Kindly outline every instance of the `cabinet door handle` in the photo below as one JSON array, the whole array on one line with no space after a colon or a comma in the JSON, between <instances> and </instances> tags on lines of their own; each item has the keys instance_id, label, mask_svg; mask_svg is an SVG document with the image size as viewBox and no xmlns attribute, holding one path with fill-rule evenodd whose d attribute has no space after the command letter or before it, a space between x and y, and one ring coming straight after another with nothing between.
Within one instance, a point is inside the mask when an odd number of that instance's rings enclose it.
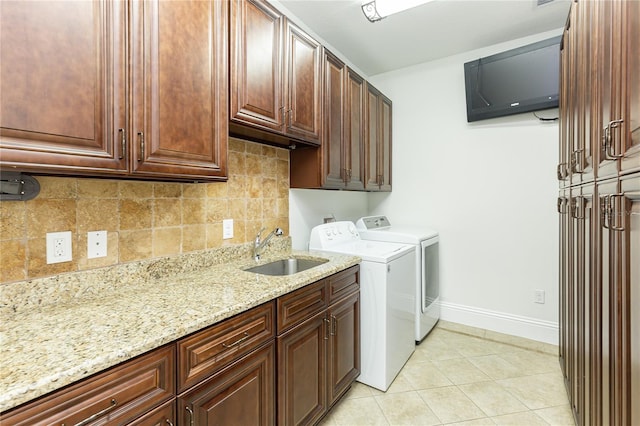
<instances>
[{"instance_id":1,"label":"cabinet door handle","mask_svg":"<svg viewBox=\"0 0 640 426\"><path fill-rule=\"evenodd\" d=\"M223 342L222 345L225 348L229 349L239 345L246 340L250 338L250 336L248 332L244 332L243 337L242 337L236 341L230 344L227 344Z\"/></svg>"},{"instance_id":2,"label":"cabinet door handle","mask_svg":"<svg viewBox=\"0 0 640 426\"><path fill-rule=\"evenodd\" d=\"M325 317L323 320L323 321L325 324L325 333L324 340L328 340L329 338L331 324L329 319Z\"/></svg>"},{"instance_id":3,"label":"cabinet door handle","mask_svg":"<svg viewBox=\"0 0 640 426\"><path fill-rule=\"evenodd\" d=\"M96 413L76 424L75 426L83 426L106 414L115 408L118 404L116 399L112 398L110 402L110 406L109 406L102 410Z\"/></svg>"},{"instance_id":4,"label":"cabinet door handle","mask_svg":"<svg viewBox=\"0 0 640 426\"><path fill-rule=\"evenodd\" d=\"M335 336L337 333L337 318L333 315L331 315L331 336Z\"/></svg>"},{"instance_id":5,"label":"cabinet door handle","mask_svg":"<svg viewBox=\"0 0 640 426\"><path fill-rule=\"evenodd\" d=\"M584 173L583 156L579 155L585 150L581 149L580 149L578 150L573 151L572 157L572 170L576 173Z\"/></svg>"},{"instance_id":6,"label":"cabinet door handle","mask_svg":"<svg viewBox=\"0 0 640 426\"><path fill-rule=\"evenodd\" d=\"M618 128L624 121L623 119L611 120L605 128L604 128L602 140L603 149L606 159L613 160L621 158L623 156L620 154L615 154L614 150L613 143L612 129Z\"/></svg>"},{"instance_id":7,"label":"cabinet door handle","mask_svg":"<svg viewBox=\"0 0 640 426\"><path fill-rule=\"evenodd\" d=\"M118 131L120 135L121 153L120 151L119 159L123 159L126 152L126 136L125 129L121 128Z\"/></svg>"},{"instance_id":8,"label":"cabinet door handle","mask_svg":"<svg viewBox=\"0 0 640 426\"><path fill-rule=\"evenodd\" d=\"M169 419L165 419L166 424L168 424L170 426L174 426L173 421L172 423Z\"/></svg>"},{"instance_id":9,"label":"cabinet door handle","mask_svg":"<svg viewBox=\"0 0 640 426\"><path fill-rule=\"evenodd\" d=\"M194 426L194 415L193 410L189 407L188 406L184 409L188 412L189 416L189 424L190 426Z\"/></svg>"},{"instance_id":10,"label":"cabinet door handle","mask_svg":"<svg viewBox=\"0 0 640 426\"><path fill-rule=\"evenodd\" d=\"M609 229L616 231L623 231L625 230L624 226L620 227L621 226L616 226L617 221L616 218L625 216L619 212L615 205L615 200L618 198L623 199L624 195L622 194L613 194L608 196L609 202L609 212L610 216L609 223Z\"/></svg>"},{"instance_id":11,"label":"cabinet door handle","mask_svg":"<svg viewBox=\"0 0 640 426\"><path fill-rule=\"evenodd\" d=\"M138 159L139 162L142 162L144 160L145 154L145 146L144 133L142 132L138 132L138 134L140 142L140 155Z\"/></svg>"}]
</instances>

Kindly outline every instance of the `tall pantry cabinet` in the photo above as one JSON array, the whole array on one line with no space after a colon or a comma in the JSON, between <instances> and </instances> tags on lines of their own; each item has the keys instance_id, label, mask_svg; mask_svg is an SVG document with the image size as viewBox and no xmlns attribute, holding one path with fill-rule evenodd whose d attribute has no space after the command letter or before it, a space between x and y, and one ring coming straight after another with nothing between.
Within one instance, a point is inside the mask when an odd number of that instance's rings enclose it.
<instances>
[{"instance_id":1,"label":"tall pantry cabinet","mask_svg":"<svg viewBox=\"0 0 640 426\"><path fill-rule=\"evenodd\" d=\"M640 424L640 70L640 2L628 0L579 0L573 2L561 44L560 131L558 177L560 184L558 203L559 222L560 362L575 420L578 425L616 424L623 425Z\"/></svg>"}]
</instances>

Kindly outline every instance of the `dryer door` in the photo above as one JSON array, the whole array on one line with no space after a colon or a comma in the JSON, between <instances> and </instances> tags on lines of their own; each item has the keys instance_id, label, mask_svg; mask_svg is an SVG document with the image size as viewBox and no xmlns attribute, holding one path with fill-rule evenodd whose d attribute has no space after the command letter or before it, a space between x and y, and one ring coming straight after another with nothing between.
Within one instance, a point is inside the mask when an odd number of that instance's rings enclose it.
<instances>
[{"instance_id":1,"label":"dryer door","mask_svg":"<svg viewBox=\"0 0 640 426\"><path fill-rule=\"evenodd\" d=\"M427 240L421 242L421 246L422 254L421 259L422 263L421 294L421 310L424 314L430 306L438 299L439 295L439 240L436 238Z\"/></svg>"}]
</instances>

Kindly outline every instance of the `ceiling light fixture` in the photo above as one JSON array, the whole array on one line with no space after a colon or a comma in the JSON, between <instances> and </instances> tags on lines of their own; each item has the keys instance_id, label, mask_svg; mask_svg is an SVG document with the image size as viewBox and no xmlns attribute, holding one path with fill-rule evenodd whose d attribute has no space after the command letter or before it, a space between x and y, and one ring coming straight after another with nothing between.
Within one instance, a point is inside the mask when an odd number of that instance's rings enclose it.
<instances>
[{"instance_id":1,"label":"ceiling light fixture","mask_svg":"<svg viewBox=\"0 0 640 426\"><path fill-rule=\"evenodd\" d=\"M370 22L376 22L392 14L400 12L420 5L433 0L365 0L361 6L364 14Z\"/></svg>"}]
</instances>

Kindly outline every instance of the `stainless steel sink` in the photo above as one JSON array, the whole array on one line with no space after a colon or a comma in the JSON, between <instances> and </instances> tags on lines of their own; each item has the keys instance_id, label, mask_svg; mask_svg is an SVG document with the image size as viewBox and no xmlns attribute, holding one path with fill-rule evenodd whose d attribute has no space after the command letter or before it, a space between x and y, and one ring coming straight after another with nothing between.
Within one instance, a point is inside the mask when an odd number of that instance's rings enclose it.
<instances>
[{"instance_id":1,"label":"stainless steel sink","mask_svg":"<svg viewBox=\"0 0 640 426\"><path fill-rule=\"evenodd\" d=\"M304 271L327 262L329 260L320 258L310 259L292 257L285 259L275 261L249 268L245 269L245 271L266 275L279 276L291 275L300 272Z\"/></svg>"}]
</instances>

